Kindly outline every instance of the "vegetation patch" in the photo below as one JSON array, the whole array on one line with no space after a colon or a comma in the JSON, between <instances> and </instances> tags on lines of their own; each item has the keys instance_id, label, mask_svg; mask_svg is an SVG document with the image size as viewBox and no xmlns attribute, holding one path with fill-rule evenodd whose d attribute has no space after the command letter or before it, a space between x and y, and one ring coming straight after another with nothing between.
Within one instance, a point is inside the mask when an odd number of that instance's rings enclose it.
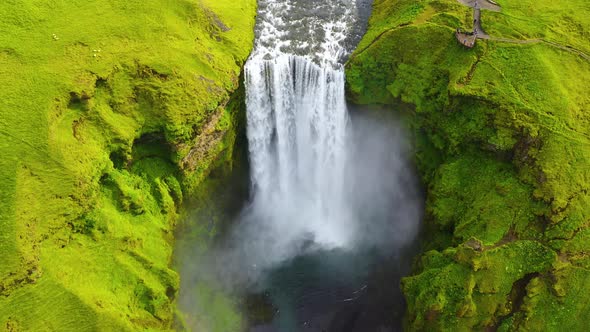
<instances>
[{"instance_id":1,"label":"vegetation patch","mask_svg":"<svg viewBox=\"0 0 590 332\"><path fill-rule=\"evenodd\" d=\"M233 2L224 0L138 1L62 1L44 2L28 1L5 1L0 4L0 83L0 136L0 227L0 325L12 331L35 331L39 330L80 331L170 330L173 325L175 300L179 285L178 275L170 266L174 241L173 233L183 201L200 187L204 178L216 167L231 167L239 113L227 103L232 93L238 88L240 71L252 45L256 1ZM191 159L190 168L183 161L197 145L201 152Z\"/></svg>"}]
</instances>

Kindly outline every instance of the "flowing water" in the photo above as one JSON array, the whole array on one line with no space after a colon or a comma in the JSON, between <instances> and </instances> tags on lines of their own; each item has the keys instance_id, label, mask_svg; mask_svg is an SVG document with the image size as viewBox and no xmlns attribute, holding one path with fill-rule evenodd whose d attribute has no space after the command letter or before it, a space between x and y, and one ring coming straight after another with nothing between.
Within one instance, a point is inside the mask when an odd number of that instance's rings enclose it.
<instances>
[{"instance_id":1,"label":"flowing water","mask_svg":"<svg viewBox=\"0 0 590 332\"><path fill-rule=\"evenodd\" d=\"M395 187L401 182L378 178L403 167L396 157L396 144L388 145L386 135L375 134L377 127L360 129L363 135L374 135L376 139L372 142L355 131L346 105L344 63L361 36L368 16L369 1L341 0L261 0L259 4L256 46L245 68L247 128L252 187L252 202L236 234L255 233L241 250L249 255L249 259L241 259L252 263L248 270L248 278L269 293L279 313L273 324L256 327L257 331L324 330L337 323L332 322L344 303L357 299L367 287L367 279L375 259L374 248L383 249L389 253L392 246L400 247L413 237L413 227L404 222L396 224L394 218L408 218L415 222L416 210L385 211L396 207L387 201L405 190ZM371 164L356 160L364 155ZM394 152L394 161L384 158Z\"/></svg>"},{"instance_id":2,"label":"flowing water","mask_svg":"<svg viewBox=\"0 0 590 332\"><path fill-rule=\"evenodd\" d=\"M343 195L344 171L346 157L345 140L346 129L349 120L345 105L343 68L339 61L346 52L342 44L350 25L354 23L351 19L354 4L349 1L327 1L313 9L321 12L328 22L321 22L318 18L301 14L301 9L296 1L263 1L261 5L258 42L255 50L245 68L247 119L247 128L252 174L254 201L253 208L258 220L258 224L265 223L265 227L289 231L280 241L265 242L272 251L282 253L306 237L321 245L340 246L349 241L353 230L348 224L350 218ZM312 29L309 35L299 31L299 27ZM306 36L306 40L298 40L299 36ZM285 257L279 255L273 257L280 260Z\"/></svg>"},{"instance_id":3,"label":"flowing water","mask_svg":"<svg viewBox=\"0 0 590 332\"><path fill-rule=\"evenodd\" d=\"M402 132L391 119L383 116L371 118L368 111L349 112L346 101L344 63L362 36L370 10L371 0L259 0L255 47L244 69L247 116L247 135L250 170L250 197L244 209L204 258L194 254L188 260L199 261L194 269L185 263L181 271L181 308L189 312L193 303L188 291L204 280L207 285L217 285L228 294L252 294L263 301L246 301L246 317L259 310L260 302L273 314L271 318L251 320L250 331L389 331L397 329L403 300L399 292L399 280L408 264L401 264L404 250L416 235L421 212L420 199ZM219 311L205 300L197 303L197 307ZM217 314L224 319L229 315ZM199 312L189 316L199 317Z\"/></svg>"},{"instance_id":4,"label":"flowing water","mask_svg":"<svg viewBox=\"0 0 590 332\"><path fill-rule=\"evenodd\" d=\"M257 28L257 41L254 51L245 67L248 142L252 173L253 193L252 213L258 226L268 230L269 235L281 234L280 240L267 239L257 244L266 247L259 250L273 252L267 265L279 262L292 256L292 251L305 241L325 248L348 246L353 240L356 232L353 213L344 191L347 155L346 136L350 121L346 106L344 90L345 80L343 62L354 42L354 32L361 25L356 0L329 0L317 1L295 0L262 0L260 4Z\"/></svg>"}]
</instances>

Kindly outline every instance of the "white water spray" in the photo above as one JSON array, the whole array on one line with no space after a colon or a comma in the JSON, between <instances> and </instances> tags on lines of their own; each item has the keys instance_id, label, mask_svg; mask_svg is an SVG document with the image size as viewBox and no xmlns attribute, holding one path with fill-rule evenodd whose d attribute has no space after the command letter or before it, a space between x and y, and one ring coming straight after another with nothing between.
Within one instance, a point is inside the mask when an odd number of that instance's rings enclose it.
<instances>
[{"instance_id":1,"label":"white water spray","mask_svg":"<svg viewBox=\"0 0 590 332\"><path fill-rule=\"evenodd\" d=\"M273 250L280 252L287 250L298 241L309 240L320 246L345 247L353 238L352 217L344 196L347 127L349 121L345 100L344 89L345 79L341 59L347 52L344 45L348 28L355 23L355 3L351 0L330 0L320 5L329 19L321 22L316 18L307 17L286 23L282 20L285 14L294 10L292 1L275 2L271 0L262 3L260 31L256 48L245 68L247 100L247 127L254 193L253 212L257 217L257 225L265 229L276 229L283 238L275 243ZM311 33L307 38L318 43L319 47L314 47L310 42L298 40L290 28L306 21ZM307 53L303 55L289 54L284 51L295 53Z\"/></svg>"},{"instance_id":2,"label":"white water spray","mask_svg":"<svg viewBox=\"0 0 590 332\"><path fill-rule=\"evenodd\" d=\"M212 255L214 269L224 285L240 287L258 284L267 271L296 256L318 250L367 248L401 246L413 238L418 211L409 201L399 178L408 177L399 135L390 135L381 127L365 123L352 124L347 110L345 98L345 77L343 64L355 41L350 35L358 28L359 15L356 0L260 0L257 27L257 41L253 52L245 67L247 123L252 189L252 201L236 223L220 250Z\"/></svg>"},{"instance_id":3,"label":"white water spray","mask_svg":"<svg viewBox=\"0 0 590 332\"><path fill-rule=\"evenodd\" d=\"M349 114L345 100L345 77L343 64L362 34L372 0L258 0L257 35L255 48L244 69L247 111L247 133L252 187L250 201L233 223L217 237L213 248L204 249L199 234L205 225L209 226L207 234L216 232L217 216L225 217L225 203L199 210L195 218L199 231L187 235L186 247L178 254L182 257L180 307L192 317L195 330L206 330L218 320L225 321L227 314L212 305L214 293L241 295L260 292L269 295L281 313L275 316L279 330L312 330L310 321L321 331L327 329L335 309L367 288L365 278L374 263L400 253L398 249L411 242L417 231L421 208L415 177L409 165L402 132L390 121L377 120L363 111ZM280 324L291 319L291 329ZM221 191L230 192L234 189L230 184Z\"/></svg>"},{"instance_id":4,"label":"white water spray","mask_svg":"<svg viewBox=\"0 0 590 332\"><path fill-rule=\"evenodd\" d=\"M272 60L252 59L246 67L248 134L254 191L254 208L264 218L282 229L286 226L292 233L313 235L313 240L321 244L343 245L348 239L346 224L349 217L343 196L344 172L346 157L345 141L348 118L344 97L344 74L342 70L322 67L305 58L287 55L281 55Z\"/></svg>"}]
</instances>

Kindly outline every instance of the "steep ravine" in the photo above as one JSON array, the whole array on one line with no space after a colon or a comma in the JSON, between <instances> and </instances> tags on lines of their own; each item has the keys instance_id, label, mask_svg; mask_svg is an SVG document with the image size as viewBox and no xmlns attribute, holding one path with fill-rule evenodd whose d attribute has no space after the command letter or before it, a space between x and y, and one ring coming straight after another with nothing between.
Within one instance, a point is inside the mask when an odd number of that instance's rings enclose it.
<instances>
[{"instance_id":1,"label":"steep ravine","mask_svg":"<svg viewBox=\"0 0 590 332\"><path fill-rule=\"evenodd\" d=\"M588 83L582 78L590 76L590 65L585 58L547 43L510 43L501 40L546 40L588 51L588 5L582 0L569 2L567 8L550 1L499 1L502 12L485 12L482 16L483 29L498 40L480 40L474 49L466 49L455 40L455 28L469 29L473 23L470 9L453 0L375 0L367 34L347 65L347 85L350 100L356 103L378 105L407 115L412 129L417 164L428 193L422 254L416 259L413 273L401 283L408 305L405 321L406 330L443 330L456 331L489 330L583 331L590 311L586 290L590 287L588 225L589 217L590 137Z\"/></svg>"},{"instance_id":2,"label":"steep ravine","mask_svg":"<svg viewBox=\"0 0 590 332\"><path fill-rule=\"evenodd\" d=\"M234 199L240 180L220 181L219 193L213 197L199 197L193 212L179 230L177 258L181 279L179 306L183 326L198 331L237 331L245 328L249 331L399 331L403 307L397 281L405 270L400 249L413 240L418 228L421 206L414 175L407 161L403 134L394 116L380 116L376 111L370 115L364 110L350 113L345 101L343 62L360 38L368 16L367 1L327 0L311 3L305 0L271 1L259 1L255 47L244 70L245 74L247 133L251 185L249 194L242 197L243 210L232 214L225 203Z\"/></svg>"},{"instance_id":3,"label":"steep ravine","mask_svg":"<svg viewBox=\"0 0 590 332\"><path fill-rule=\"evenodd\" d=\"M254 39L256 0L183 0L171 2L93 1L45 2L26 0L0 3L0 331L106 331L169 330L203 326L216 332L244 328L244 319L270 321L274 309L257 296L236 302L206 285L179 278L181 260L173 261L173 251L189 241L205 252L212 238L224 232L248 193L243 94L240 75ZM470 28L472 11L455 0L375 0L367 33L346 65L348 101L402 114L411 130L415 158L427 196L425 230L411 275L400 282L408 306L404 323L407 330L585 331L590 311L586 290L590 288L590 193L590 133L589 61L578 53L590 54L590 10L586 0L570 0L567 5L550 0L498 1L503 12L483 14L483 29L497 40L479 41L474 49L462 48L453 35L456 28ZM337 332L353 326L380 326L382 317L401 317L400 312L384 313L383 308L400 308L399 300L373 298L397 294L397 268L394 264L376 268L361 299L337 310L329 328ZM193 306L195 298L206 304L203 316L187 315L176 307ZM194 226L190 220L207 221Z\"/></svg>"}]
</instances>

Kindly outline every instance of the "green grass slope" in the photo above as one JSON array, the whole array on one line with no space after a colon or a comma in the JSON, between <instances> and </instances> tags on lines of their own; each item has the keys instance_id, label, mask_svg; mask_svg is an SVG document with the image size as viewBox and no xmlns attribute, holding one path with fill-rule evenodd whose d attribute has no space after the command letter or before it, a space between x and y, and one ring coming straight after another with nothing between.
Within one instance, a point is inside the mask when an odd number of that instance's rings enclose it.
<instances>
[{"instance_id":1,"label":"green grass slope","mask_svg":"<svg viewBox=\"0 0 590 332\"><path fill-rule=\"evenodd\" d=\"M408 302L406 327L410 330L472 331L481 330L584 331L588 323L581 317L590 317L590 302L585 294L590 290L590 175L590 62L584 55L590 53L590 3L584 0L558 2L546 0L526 1L497 0L504 9L500 13L482 12L482 26L493 40L479 40L474 50L462 47L453 36L456 28L471 29L473 11L454 0L376 0L368 32L347 65L348 92L355 103L390 105L409 114L414 137L417 163L428 191L427 198L426 235L428 240L411 276L401 283Z\"/></svg>"},{"instance_id":2,"label":"green grass slope","mask_svg":"<svg viewBox=\"0 0 590 332\"><path fill-rule=\"evenodd\" d=\"M256 1L201 0L157 1L76 1L4 0L0 5L0 331L83 331L164 330L172 328L174 310L173 305L179 283L177 273L170 269L174 227L183 197L200 190L199 186L213 167L231 164L238 115L235 107L227 106L231 93L238 87L240 68L251 49Z\"/></svg>"}]
</instances>

